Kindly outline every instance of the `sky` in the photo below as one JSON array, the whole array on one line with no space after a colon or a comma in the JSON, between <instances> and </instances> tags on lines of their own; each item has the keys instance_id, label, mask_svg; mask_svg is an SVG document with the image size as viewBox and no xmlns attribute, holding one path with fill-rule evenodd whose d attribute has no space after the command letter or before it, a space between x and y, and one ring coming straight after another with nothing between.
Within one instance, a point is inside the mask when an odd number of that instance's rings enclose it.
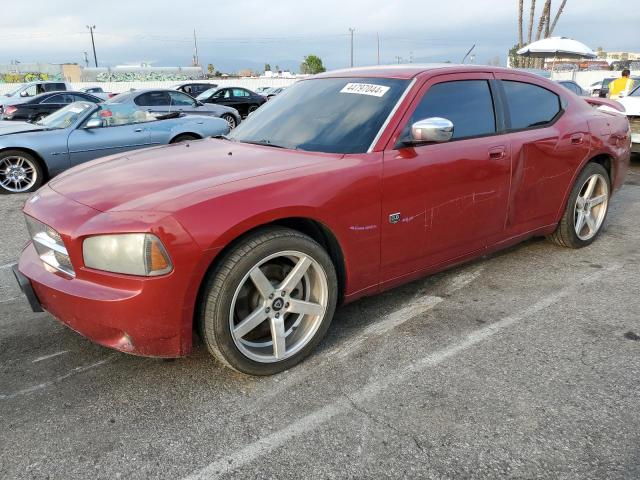
<instances>
[{"instance_id":1,"label":"sky","mask_svg":"<svg viewBox=\"0 0 640 480\"><path fill-rule=\"evenodd\" d=\"M25 63L83 63L86 50L93 65L91 41L87 25L95 25L95 41L99 66L148 63L157 66L190 66L193 54L193 29L197 33L200 64L211 64L221 71L234 72L243 68L261 70L266 63L296 70L306 54L319 55L328 69L350 66L350 28L354 29L354 65L369 65L377 63L377 37L380 39L380 63L413 62L460 61L474 43L475 63L487 63L498 57L503 66L506 62L506 53L517 41L517 0L314 0L235 0L231 1L119 0L92 2L76 0L0 0L0 65L16 60ZM601 46L610 51L640 51L640 9L636 0L617 0L613 9L609 2L599 0L569 0L553 34L575 38L594 48ZM561 0L552 0L553 12L559 5ZM525 21L528 15L529 0L525 0ZM537 0L539 11L544 0Z\"/></svg>"}]
</instances>

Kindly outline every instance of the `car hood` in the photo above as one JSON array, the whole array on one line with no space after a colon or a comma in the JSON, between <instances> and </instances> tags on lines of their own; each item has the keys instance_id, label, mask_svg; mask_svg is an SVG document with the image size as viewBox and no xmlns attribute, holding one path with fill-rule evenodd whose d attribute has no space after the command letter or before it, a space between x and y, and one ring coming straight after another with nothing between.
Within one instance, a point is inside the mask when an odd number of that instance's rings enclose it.
<instances>
[{"instance_id":1,"label":"car hood","mask_svg":"<svg viewBox=\"0 0 640 480\"><path fill-rule=\"evenodd\" d=\"M19 121L12 121L0 120L0 136L9 135L19 133L29 132L34 131L40 131L45 130L45 127L39 126L31 123Z\"/></svg>"},{"instance_id":2,"label":"car hood","mask_svg":"<svg viewBox=\"0 0 640 480\"><path fill-rule=\"evenodd\" d=\"M49 184L50 188L70 199L100 211L173 211L176 199L201 190L235 182L238 190L248 188L244 180L308 166L333 158L341 158L339 154L319 154L238 143L225 140L208 139L170 145L143 150L123 156L113 156L91 161L69 170L55 178Z\"/></svg>"}]
</instances>

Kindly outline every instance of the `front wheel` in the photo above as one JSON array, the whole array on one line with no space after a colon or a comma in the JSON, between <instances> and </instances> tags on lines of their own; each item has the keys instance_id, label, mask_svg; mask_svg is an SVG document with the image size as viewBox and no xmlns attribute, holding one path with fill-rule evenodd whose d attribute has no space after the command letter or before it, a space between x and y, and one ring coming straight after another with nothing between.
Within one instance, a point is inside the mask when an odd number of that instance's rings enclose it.
<instances>
[{"instance_id":1,"label":"front wheel","mask_svg":"<svg viewBox=\"0 0 640 480\"><path fill-rule=\"evenodd\" d=\"M42 168L32 155L22 151L14 150L7 150L0 153L0 194L23 193L35 191L41 186L44 180L44 176Z\"/></svg>"},{"instance_id":2,"label":"front wheel","mask_svg":"<svg viewBox=\"0 0 640 480\"><path fill-rule=\"evenodd\" d=\"M283 228L269 228L250 235L225 255L207 280L204 288L198 323L200 334L209 350L222 364L241 372L254 375L270 375L290 368L304 359L325 335L333 316L337 298L337 280L334 265L325 250L311 238L296 231Z\"/></svg>"},{"instance_id":3,"label":"front wheel","mask_svg":"<svg viewBox=\"0 0 640 480\"><path fill-rule=\"evenodd\" d=\"M234 116L230 114L225 114L220 117L223 119L229 124L230 129L232 129L236 127L237 126L237 122Z\"/></svg>"},{"instance_id":4,"label":"front wheel","mask_svg":"<svg viewBox=\"0 0 640 480\"><path fill-rule=\"evenodd\" d=\"M571 248L581 248L592 243L599 233L607 215L610 195L610 179L606 169L599 164L593 163L588 163L578 177L570 195L563 215L554 233L547 237L551 241L559 245Z\"/></svg>"}]
</instances>

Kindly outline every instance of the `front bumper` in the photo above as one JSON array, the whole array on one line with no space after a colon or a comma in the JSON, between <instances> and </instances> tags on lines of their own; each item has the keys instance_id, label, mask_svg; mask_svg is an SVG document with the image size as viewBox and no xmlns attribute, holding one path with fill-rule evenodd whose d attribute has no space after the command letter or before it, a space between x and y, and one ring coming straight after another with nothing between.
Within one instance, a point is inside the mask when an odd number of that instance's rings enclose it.
<instances>
[{"instance_id":1,"label":"front bumper","mask_svg":"<svg viewBox=\"0 0 640 480\"><path fill-rule=\"evenodd\" d=\"M131 354L159 357L179 357L189 353L191 345L191 332L185 332L182 321L184 313L180 303L170 292L175 291L171 276L151 279L134 279L112 286L69 277L46 268L31 242L22 253L16 273L16 279L34 311L46 310L68 327L98 344Z\"/></svg>"}]
</instances>

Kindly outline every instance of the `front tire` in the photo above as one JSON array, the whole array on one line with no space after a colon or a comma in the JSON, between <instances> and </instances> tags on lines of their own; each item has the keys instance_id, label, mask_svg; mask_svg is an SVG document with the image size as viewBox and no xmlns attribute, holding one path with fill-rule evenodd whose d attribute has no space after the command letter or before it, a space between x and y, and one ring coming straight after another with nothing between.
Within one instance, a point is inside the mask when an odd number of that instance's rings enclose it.
<instances>
[{"instance_id":1,"label":"front tire","mask_svg":"<svg viewBox=\"0 0 640 480\"><path fill-rule=\"evenodd\" d=\"M44 173L40 164L32 155L26 152L18 150L7 150L0 153L0 194L26 193L35 191L41 186L44 180Z\"/></svg>"},{"instance_id":2,"label":"front tire","mask_svg":"<svg viewBox=\"0 0 640 480\"><path fill-rule=\"evenodd\" d=\"M308 356L324 336L332 320L337 300L337 279L334 266L327 252L311 238L296 231L284 228L268 228L249 235L221 258L220 262L207 278L204 288L198 321L200 335L210 351L222 364L240 372L253 375L271 375L292 367Z\"/></svg>"},{"instance_id":3,"label":"front tire","mask_svg":"<svg viewBox=\"0 0 640 480\"><path fill-rule=\"evenodd\" d=\"M577 178L569 198L563 215L555 231L547 237L552 242L558 245L571 248L582 248L592 243L598 235L607 216L611 188L610 178L605 168L596 163L588 163Z\"/></svg>"}]
</instances>

